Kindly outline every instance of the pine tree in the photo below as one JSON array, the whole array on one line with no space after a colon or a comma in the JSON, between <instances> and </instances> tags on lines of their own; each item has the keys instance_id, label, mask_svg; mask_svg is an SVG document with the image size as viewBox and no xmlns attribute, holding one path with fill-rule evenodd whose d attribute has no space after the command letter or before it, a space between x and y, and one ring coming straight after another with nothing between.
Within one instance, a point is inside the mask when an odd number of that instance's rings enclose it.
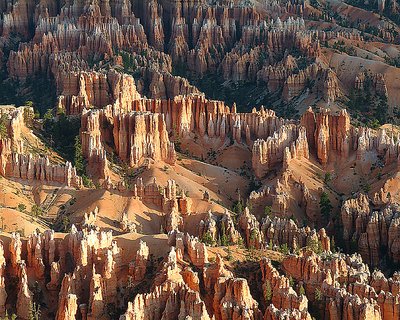
<instances>
[{"instance_id":1,"label":"pine tree","mask_svg":"<svg viewBox=\"0 0 400 320\"><path fill-rule=\"evenodd\" d=\"M267 302L271 301L272 297L272 289L271 284L269 280L266 280L266 281L264 289L264 297L266 301Z\"/></svg>"},{"instance_id":2,"label":"pine tree","mask_svg":"<svg viewBox=\"0 0 400 320\"><path fill-rule=\"evenodd\" d=\"M29 320L39 320L41 319L41 315L40 306L35 303L31 301L29 304Z\"/></svg>"},{"instance_id":3,"label":"pine tree","mask_svg":"<svg viewBox=\"0 0 400 320\"><path fill-rule=\"evenodd\" d=\"M0 121L0 138L6 138L8 135L7 123L8 121L7 117L5 114L1 116Z\"/></svg>"},{"instance_id":4,"label":"pine tree","mask_svg":"<svg viewBox=\"0 0 400 320\"><path fill-rule=\"evenodd\" d=\"M207 231L203 236L201 240L202 242L206 244L206 245L213 246L215 242L210 232L211 231Z\"/></svg>"},{"instance_id":5,"label":"pine tree","mask_svg":"<svg viewBox=\"0 0 400 320\"><path fill-rule=\"evenodd\" d=\"M323 295L320 289L318 288L316 288L315 291L315 300L317 301L321 301L323 297Z\"/></svg>"},{"instance_id":6,"label":"pine tree","mask_svg":"<svg viewBox=\"0 0 400 320\"><path fill-rule=\"evenodd\" d=\"M233 259L232 252L230 248L230 246L228 246L227 256L227 260L230 261Z\"/></svg>"},{"instance_id":7,"label":"pine tree","mask_svg":"<svg viewBox=\"0 0 400 320\"><path fill-rule=\"evenodd\" d=\"M319 204L322 216L327 220L329 220L330 219L333 207L331 204L331 202L327 193L325 192L324 191L321 195Z\"/></svg>"},{"instance_id":8,"label":"pine tree","mask_svg":"<svg viewBox=\"0 0 400 320\"><path fill-rule=\"evenodd\" d=\"M82 147L79 136L76 136L75 138L75 142L74 146L75 150L74 159L74 165L79 175L83 175L85 172L84 158L83 157Z\"/></svg>"},{"instance_id":9,"label":"pine tree","mask_svg":"<svg viewBox=\"0 0 400 320\"><path fill-rule=\"evenodd\" d=\"M225 230L225 225L223 221L221 223L221 234L222 232L221 239L221 245L224 246L228 246L230 244L227 236Z\"/></svg>"},{"instance_id":10,"label":"pine tree","mask_svg":"<svg viewBox=\"0 0 400 320\"><path fill-rule=\"evenodd\" d=\"M305 290L302 284L301 283L299 290L299 294L301 295L305 295Z\"/></svg>"},{"instance_id":11,"label":"pine tree","mask_svg":"<svg viewBox=\"0 0 400 320\"><path fill-rule=\"evenodd\" d=\"M336 253L336 246L334 237L332 235L331 244L332 245L330 245L332 253Z\"/></svg>"},{"instance_id":12,"label":"pine tree","mask_svg":"<svg viewBox=\"0 0 400 320\"><path fill-rule=\"evenodd\" d=\"M292 288L294 285L294 280L292 276L290 276L289 279L289 284Z\"/></svg>"}]
</instances>

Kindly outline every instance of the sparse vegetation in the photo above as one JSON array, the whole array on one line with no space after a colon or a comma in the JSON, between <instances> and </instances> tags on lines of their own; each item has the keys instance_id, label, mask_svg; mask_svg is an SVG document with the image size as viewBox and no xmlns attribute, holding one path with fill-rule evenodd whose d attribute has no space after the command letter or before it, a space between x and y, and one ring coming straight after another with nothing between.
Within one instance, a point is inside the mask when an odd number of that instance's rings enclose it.
<instances>
[{"instance_id":1,"label":"sparse vegetation","mask_svg":"<svg viewBox=\"0 0 400 320\"><path fill-rule=\"evenodd\" d=\"M362 190L366 193L368 194L371 190L371 187L369 183L366 183L362 185Z\"/></svg>"},{"instance_id":2,"label":"sparse vegetation","mask_svg":"<svg viewBox=\"0 0 400 320\"><path fill-rule=\"evenodd\" d=\"M29 320L41 320L41 314L40 305L39 305L34 302L30 302L29 307Z\"/></svg>"},{"instance_id":3,"label":"sparse vegetation","mask_svg":"<svg viewBox=\"0 0 400 320\"><path fill-rule=\"evenodd\" d=\"M63 113L54 118L52 109L49 109L45 114L43 120L43 128L44 130L43 135L46 140L45 142L48 143L49 147L53 148L58 152L66 159L74 164L75 164L76 150L75 150L77 139L79 140L80 119L77 117L67 116ZM82 167L79 169L82 170Z\"/></svg>"},{"instance_id":4,"label":"sparse vegetation","mask_svg":"<svg viewBox=\"0 0 400 320\"><path fill-rule=\"evenodd\" d=\"M0 118L0 138L7 138L8 136L8 128L7 130L8 116L6 114L2 114Z\"/></svg>"},{"instance_id":5,"label":"sparse vegetation","mask_svg":"<svg viewBox=\"0 0 400 320\"><path fill-rule=\"evenodd\" d=\"M323 297L322 291L318 288L316 288L315 291L315 300L318 301L322 301Z\"/></svg>"},{"instance_id":6,"label":"sparse vegetation","mask_svg":"<svg viewBox=\"0 0 400 320\"><path fill-rule=\"evenodd\" d=\"M285 255L289 254L290 251L288 246L287 243L283 243L285 244L282 244L280 248L280 252Z\"/></svg>"},{"instance_id":7,"label":"sparse vegetation","mask_svg":"<svg viewBox=\"0 0 400 320\"><path fill-rule=\"evenodd\" d=\"M21 203L19 205L18 203L17 209L18 211L23 212L26 210L26 205L25 205Z\"/></svg>"},{"instance_id":8,"label":"sparse vegetation","mask_svg":"<svg viewBox=\"0 0 400 320\"><path fill-rule=\"evenodd\" d=\"M82 182L85 187L90 188L95 188L95 184L93 183L92 179L85 175L82 175Z\"/></svg>"},{"instance_id":9,"label":"sparse vegetation","mask_svg":"<svg viewBox=\"0 0 400 320\"><path fill-rule=\"evenodd\" d=\"M17 315L13 313L14 314L9 315L8 311L6 310L4 317L0 317L1 320L15 320L17 319Z\"/></svg>"},{"instance_id":10,"label":"sparse vegetation","mask_svg":"<svg viewBox=\"0 0 400 320\"><path fill-rule=\"evenodd\" d=\"M323 250L322 251L322 246L321 242L317 239L310 237L307 240L307 248L317 254L321 254Z\"/></svg>"},{"instance_id":11,"label":"sparse vegetation","mask_svg":"<svg viewBox=\"0 0 400 320\"><path fill-rule=\"evenodd\" d=\"M203 236L201 239L201 241L207 245L212 246L216 243L215 242L210 232L211 231L207 231Z\"/></svg>"},{"instance_id":12,"label":"sparse vegetation","mask_svg":"<svg viewBox=\"0 0 400 320\"><path fill-rule=\"evenodd\" d=\"M363 84L363 89L352 89L348 97L349 99L347 103L346 103L351 112L364 124L374 129L379 128L380 125L389 122L398 124L400 120L398 111L394 110L390 114L387 97L379 92L377 92L373 86L373 82L372 75L366 71L364 74L365 78Z\"/></svg>"},{"instance_id":13,"label":"sparse vegetation","mask_svg":"<svg viewBox=\"0 0 400 320\"><path fill-rule=\"evenodd\" d=\"M227 250L227 254L226 258L228 261L232 261L233 259L232 251L231 250L230 246L228 246Z\"/></svg>"},{"instance_id":14,"label":"sparse vegetation","mask_svg":"<svg viewBox=\"0 0 400 320\"><path fill-rule=\"evenodd\" d=\"M320 202L319 202L321 214L325 219L325 221L327 221L331 218L333 206L332 205L328 195L326 192L323 192L320 197Z\"/></svg>"},{"instance_id":15,"label":"sparse vegetation","mask_svg":"<svg viewBox=\"0 0 400 320\"><path fill-rule=\"evenodd\" d=\"M265 206L264 210L264 214L266 217L270 217L272 213L272 206Z\"/></svg>"},{"instance_id":16,"label":"sparse vegetation","mask_svg":"<svg viewBox=\"0 0 400 320\"><path fill-rule=\"evenodd\" d=\"M67 216L63 216L62 218L62 222L63 230L64 232L68 232L70 228L70 220Z\"/></svg>"},{"instance_id":17,"label":"sparse vegetation","mask_svg":"<svg viewBox=\"0 0 400 320\"><path fill-rule=\"evenodd\" d=\"M299 288L299 294L301 295L305 295L305 290L303 285L301 284Z\"/></svg>"},{"instance_id":18,"label":"sparse vegetation","mask_svg":"<svg viewBox=\"0 0 400 320\"><path fill-rule=\"evenodd\" d=\"M38 217L42 216L43 214L43 209L37 205L35 204L34 204L31 209L31 214L32 216L37 218Z\"/></svg>"},{"instance_id":19,"label":"sparse vegetation","mask_svg":"<svg viewBox=\"0 0 400 320\"><path fill-rule=\"evenodd\" d=\"M272 289L270 281L267 279L264 285L264 297L266 302L269 303L271 302L272 298Z\"/></svg>"},{"instance_id":20,"label":"sparse vegetation","mask_svg":"<svg viewBox=\"0 0 400 320\"><path fill-rule=\"evenodd\" d=\"M324 181L326 185L327 184L332 180L332 176L330 172L326 172L324 177Z\"/></svg>"}]
</instances>

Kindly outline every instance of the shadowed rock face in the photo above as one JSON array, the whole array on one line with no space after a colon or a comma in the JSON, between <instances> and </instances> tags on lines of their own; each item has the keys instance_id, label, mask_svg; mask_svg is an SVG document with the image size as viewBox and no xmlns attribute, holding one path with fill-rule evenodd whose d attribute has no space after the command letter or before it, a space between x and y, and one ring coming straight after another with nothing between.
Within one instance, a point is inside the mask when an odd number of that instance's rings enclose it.
<instances>
[{"instance_id":1,"label":"shadowed rock face","mask_svg":"<svg viewBox=\"0 0 400 320\"><path fill-rule=\"evenodd\" d=\"M0 141L0 161L1 165L0 172L2 176L6 177L31 181L40 181L49 183L53 182L79 188L82 184L81 178L77 175L76 170L68 160L64 165L50 163L49 158L27 152L24 143L26 143L24 140L26 131L25 114L33 114L33 110L27 107L20 108L12 108L3 113L3 117L7 118L5 129L7 133Z\"/></svg>"}]
</instances>

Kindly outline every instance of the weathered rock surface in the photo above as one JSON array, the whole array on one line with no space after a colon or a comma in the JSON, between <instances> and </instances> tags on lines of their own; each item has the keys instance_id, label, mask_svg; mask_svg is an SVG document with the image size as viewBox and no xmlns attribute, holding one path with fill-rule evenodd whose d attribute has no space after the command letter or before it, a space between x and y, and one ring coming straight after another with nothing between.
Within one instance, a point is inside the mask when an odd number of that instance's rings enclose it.
<instances>
[{"instance_id":1,"label":"weathered rock surface","mask_svg":"<svg viewBox=\"0 0 400 320\"><path fill-rule=\"evenodd\" d=\"M265 243L272 248L274 246L281 246L285 244L287 245L289 249L294 250L305 247L312 241L320 241L323 251L330 252L330 239L326 234L325 229L322 229L318 232L314 229L307 227L299 228L293 220L289 219L283 219L276 217L272 219L268 217L263 221L261 228L265 238Z\"/></svg>"},{"instance_id":2,"label":"weathered rock surface","mask_svg":"<svg viewBox=\"0 0 400 320\"><path fill-rule=\"evenodd\" d=\"M114 114L110 107L102 110L88 111L83 114L81 134L83 155L88 159L91 167L91 171L98 172L103 179L107 171L107 163L103 143L107 143L115 146L115 150L120 159L125 162L130 166L136 166L141 163L147 158L157 161L161 160L173 165L176 160L174 145L169 139L165 121L164 115L158 114L135 112L124 114Z\"/></svg>"},{"instance_id":3,"label":"weathered rock surface","mask_svg":"<svg viewBox=\"0 0 400 320\"><path fill-rule=\"evenodd\" d=\"M361 256L335 255L329 260L324 260L320 257L310 252L303 252L299 256L291 255L284 259L283 264L283 268L286 274L303 283L307 296L312 297L314 292L319 289L322 294L324 302L327 308L330 319L342 319L347 314L352 314L361 319L391 319L394 315L398 313L399 307L398 303L385 298L393 295L398 295L397 289L397 285L390 286L385 283L396 283L397 280L393 279L388 280L379 272L374 272L371 277L369 269L361 260ZM384 311L389 307L385 303L390 305L391 312Z\"/></svg>"},{"instance_id":4,"label":"weathered rock surface","mask_svg":"<svg viewBox=\"0 0 400 320\"><path fill-rule=\"evenodd\" d=\"M399 209L397 204L391 204L379 211L375 211L370 204L369 197L363 194L359 194L357 198L345 201L341 210L341 216L344 229L344 239L357 243L359 252L363 258L365 262L374 266L378 266L382 258L386 256L396 263L400 261L399 230L400 219L398 215Z\"/></svg>"},{"instance_id":5,"label":"weathered rock surface","mask_svg":"<svg viewBox=\"0 0 400 320\"><path fill-rule=\"evenodd\" d=\"M24 118L27 112L33 112L30 108L22 107L8 109L5 114L8 118L7 129L8 136L0 138L0 174L5 177L14 178L31 181L35 180L49 183L53 182L79 188L82 184L81 178L77 175L76 170L69 161L63 165L50 163L49 157L34 155L25 151L23 137L29 129L26 126Z\"/></svg>"}]
</instances>

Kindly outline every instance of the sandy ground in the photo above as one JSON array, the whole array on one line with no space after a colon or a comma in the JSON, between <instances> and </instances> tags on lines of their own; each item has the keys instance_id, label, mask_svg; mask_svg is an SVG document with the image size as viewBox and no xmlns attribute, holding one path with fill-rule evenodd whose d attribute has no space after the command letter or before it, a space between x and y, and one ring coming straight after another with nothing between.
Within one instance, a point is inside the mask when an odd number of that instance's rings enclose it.
<instances>
[{"instance_id":1,"label":"sandy ground","mask_svg":"<svg viewBox=\"0 0 400 320\"><path fill-rule=\"evenodd\" d=\"M388 101L389 105L400 105L400 68L393 67L388 65L383 62L349 55L336 52L327 52L326 56L329 62L329 65L336 73L341 82L343 88L352 88L354 85L354 80L358 73L367 71L374 73L380 73L384 74L388 92Z\"/></svg>"},{"instance_id":2,"label":"sandy ground","mask_svg":"<svg viewBox=\"0 0 400 320\"><path fill-rule=\"evenodd\" d=\"M4 233L11 233L17 231L22 235L26 236L30 234L37 229L41 231L45 230L46 226L42 224L39 220L30 216L29 214L23 213L13 209L4 208L0 208L0 227Z\"/></svg>"}]
</instances>

